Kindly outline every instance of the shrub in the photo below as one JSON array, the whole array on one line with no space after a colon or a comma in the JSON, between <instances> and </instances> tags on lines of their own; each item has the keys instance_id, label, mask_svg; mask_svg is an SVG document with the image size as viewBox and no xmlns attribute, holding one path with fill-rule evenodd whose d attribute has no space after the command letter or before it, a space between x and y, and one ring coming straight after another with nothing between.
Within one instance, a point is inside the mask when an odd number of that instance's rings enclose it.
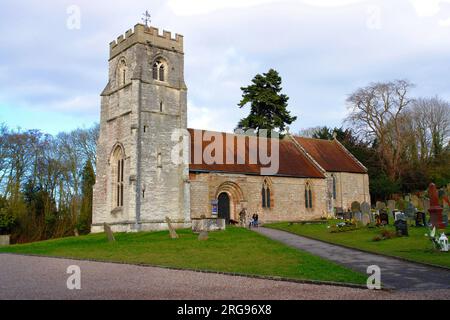
<instances>
[{"instance_id":1,"label":"shrub","mask_svg":"<svg viewBox=\"0 0 450 320\"><path fill-rule=\"evenodd\" d=\"M0 213L0 235L5 235L10 234L12 229L14 226L16 221L14 217L6 212L6 210L1 210Z\"/></svg>"}]
</instances>

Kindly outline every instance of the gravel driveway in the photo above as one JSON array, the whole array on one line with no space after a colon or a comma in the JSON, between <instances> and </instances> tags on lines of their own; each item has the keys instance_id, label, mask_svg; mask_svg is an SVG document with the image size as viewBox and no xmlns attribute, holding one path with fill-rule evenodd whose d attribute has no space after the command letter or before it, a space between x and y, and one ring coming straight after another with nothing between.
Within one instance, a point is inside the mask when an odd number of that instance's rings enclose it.
<instances>
[{"instance_id":1,"label":"gravel driveway","mask_svg":"<svg viewBox=\"0 0 450 320\"><path fill-rule=\"evenodd\" d=\"M278 281L254 279L224 275L199 273L188 271L178 271L149 267L48 258L4 254L0 254L0 299L137 299L214 300L218 299L247 300L302 299L395 299L450 299L450 290L439 290L408 292L378 292L358 289L320 285L302 284ZM81 290L68 291L66 283L69 276L66 272L70 265L78 265L81 269Z\"/></svg>"}]
</instances>

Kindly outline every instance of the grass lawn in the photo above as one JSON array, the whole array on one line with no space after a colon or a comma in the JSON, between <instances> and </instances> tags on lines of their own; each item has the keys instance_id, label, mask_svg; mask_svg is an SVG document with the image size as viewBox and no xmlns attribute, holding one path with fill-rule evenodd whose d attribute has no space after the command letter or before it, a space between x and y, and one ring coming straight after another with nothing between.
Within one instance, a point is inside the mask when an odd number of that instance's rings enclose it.
<instances>
[{"instance_id":1,"label":"grass lawn","mask_svg":"<svg viewBox=\"0 0 450 320\"><path fill-rule=\"evenodd\" d=\"M301 252L246 229L230 227L225 231L210 233L210 239L206 241L198 241L197 236L190 230L178 230L179 239L175 240L170 239L168 231L129 234L123 233L115 234L116 243L108 243L105 233L79 237L75 237L7 247L0 247L0 253L34 254L38 255L99 260L134 264L139 263L162 266L202 270L238 273L252 275L277 276L294 279L342 282L361 284L366 284L366 276L305 252Z\"/></svg>"},{"instance_id":2,"label":"grass lawn","mask_svg":"<svg viewBox=\"0 0 450 320\"><path fill-rule=\"evenodd\" d=\"M414 261L438 265L450 268L450 253L438 252L432 250L432 242L424 236L429 232L427 228L423 228L409 227L409 237L396 238L377 242L373 241L373 238L381 233L382 228L364 228L354 231L338 233L330 233L326 226L333 225L338 221L332 221L327 224L307 224L303 225L299 224L290 225L287 223L278 223L264 226L267 227L291 232L297 234L332 243L344 245L350 247L381 254L408 259ZM387 226L386 228L395 232L395 226ZM450 231L447 227L446 233Z\"/></svg>"}]
</instances>

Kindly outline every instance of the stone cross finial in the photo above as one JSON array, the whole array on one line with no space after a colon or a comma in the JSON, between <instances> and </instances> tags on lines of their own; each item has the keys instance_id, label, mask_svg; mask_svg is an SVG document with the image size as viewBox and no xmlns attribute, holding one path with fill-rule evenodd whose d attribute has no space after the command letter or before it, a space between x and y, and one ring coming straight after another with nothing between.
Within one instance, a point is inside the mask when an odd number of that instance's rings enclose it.
<instances>
[{"instance_id":1,"label":"stone cross finial","mask_svg":"<svg viewBox=\"0 0 450 320\"><path fill-rule=\"evenodd\" d=\"M143 16L142 20L147 28L150 26L151 20L151 16L147 9L146 11L143 15Z\"/></svg>"}]
</instances>

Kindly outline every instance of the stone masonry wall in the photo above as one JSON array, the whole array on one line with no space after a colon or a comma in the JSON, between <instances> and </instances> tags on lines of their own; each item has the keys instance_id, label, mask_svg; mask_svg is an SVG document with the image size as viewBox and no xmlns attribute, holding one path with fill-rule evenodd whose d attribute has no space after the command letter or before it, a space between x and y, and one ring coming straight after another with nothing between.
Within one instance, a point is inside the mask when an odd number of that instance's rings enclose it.
<instances>
[{"instance_id":1,"label":"stone masonry wall","mask_svg":"<svg viewBox=\"0 0 450 320\"><path fill-rule=\"evenodd\" d=\"M210 218L212 213L211 200L217 199L221 192L225 192L229 194L231 203L231 219L239 221L239 213L243 207L247 208L248 215L258 213L262 222L291 221L296 221L316 219L320 218L326 214L326 208L327 186L326 179L310 179L279 177L273 177L267 178L268 182L271 187L271 208L262 208L262 196L261 192L264 181L267 177L257 176L250 176L233 174L205 173L196 174L190 173L191 187L191 212L192 218L199 218L203 215ZM305 209L305 184L307 181L311 184L313 192L313 209Z\"/></svg>"}]
</instances>

